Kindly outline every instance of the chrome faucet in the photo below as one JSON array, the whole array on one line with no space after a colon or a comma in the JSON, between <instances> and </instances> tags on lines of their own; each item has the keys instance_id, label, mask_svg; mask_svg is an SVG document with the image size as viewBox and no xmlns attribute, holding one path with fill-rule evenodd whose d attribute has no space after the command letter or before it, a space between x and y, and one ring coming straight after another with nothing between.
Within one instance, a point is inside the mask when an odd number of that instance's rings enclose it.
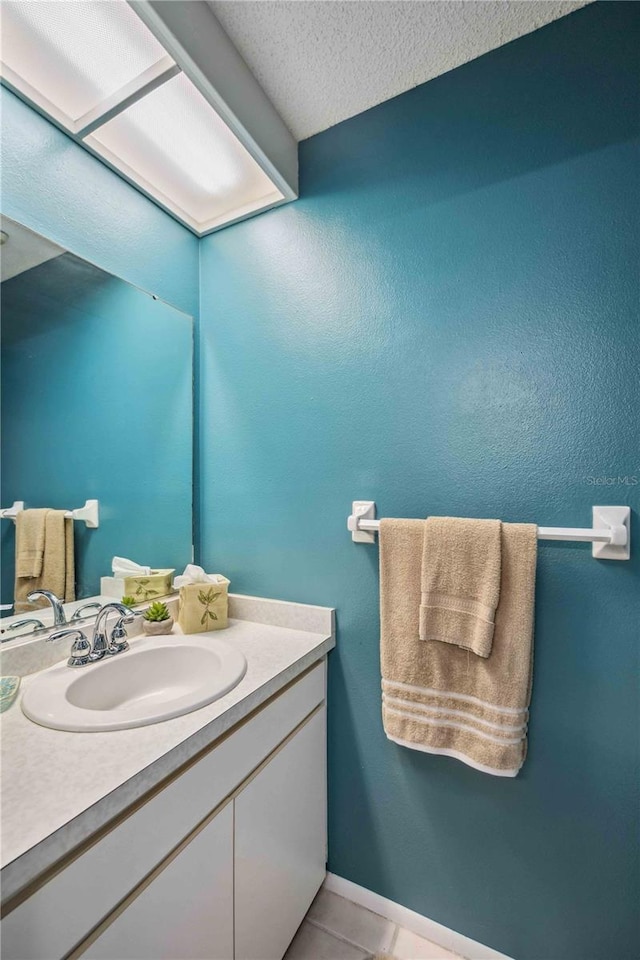
<instances>
[{"instance_id":1,"label":"chrome faucet","mask_svg":"<svg viewBox=\"0 0 640 960\"><path fill-rule=\"evenodd\" d=\"M126 637L125 624L133 622L136 613L125 605L117 602L109 602L100 608L95 620L91 648L91 657L93 661L100 659L106 655L110 656L127 650L129 646ZM107 634L107 622L109 615L113 611L121 614L109 638Z\"/></svg>"},{"instance_id":2,"label":"chrome faucet","mask_svg":"<svg viewBox=\"0 0 640 960\"><path fill-rule=\"evenodd\" d=\"M62 602L53 592L44 589L30 592L27 596L27 601L32 601L42 597L48 600L52 608L54 618L53 622L54 626L61 626L66 625L67 621Z\"/></svg>"},{"instance_id":3,"label":"chrome faucet","mask_svg":"<svg viewBox=\"0 0 640 960\"><path fill-rule=\"evenodd\" d=\"M92 641L88 640L84 632L78 629L66 629L53 633L46 640L50 642L55 642L66 637L75 637L67 664L73 667L86 665L100 660L106 656L112 656L124 651L129 647L126 637L125 624L133 622L136 613L122 603L110 602L101 607L95 621ZM109 637L107 633L107 622L109 615L113 611L117 611L119 617Z\"/></svg>"},{"instance_id":4,"label":"chrome faucet","mask_svg":"<svg viewBox=\"0 0 640 960\"><path fill-rule=\"evenodd\" d=\"M90 602L83 605L75 610L69 622L74 622L78 620L83 619L87 615L86 612L91 609L99 610L102 605L98 602Z\"/></svg>"}]
</instances>

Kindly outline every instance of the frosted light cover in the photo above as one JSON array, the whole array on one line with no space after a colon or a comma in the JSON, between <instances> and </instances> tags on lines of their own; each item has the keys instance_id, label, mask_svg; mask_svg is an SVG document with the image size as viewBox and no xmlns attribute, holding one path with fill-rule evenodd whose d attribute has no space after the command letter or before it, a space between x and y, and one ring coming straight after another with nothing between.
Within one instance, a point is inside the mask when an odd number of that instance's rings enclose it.
<instances>
[{"instance_id":1,"label":"frosted light cover","mask_svg":"<svg viewBox=\"0 0 640 960\"><path fill-rule=\"evenodd\" d=\"M248 152L186 76L181 73L144 97L95 131L86 141L89 146L197 230L205 230L283 199L282 195Z\"/></svg>"},{"instance_id":2,"label":"frosted light cover","mask_svg":"<svg viewBox=\"0 0 640 960\"><path fill-rule=\"evenodd\" d=\"M35 93L34 99L45 109L47 101L69 120L75 121L143 72L167 56L165 50L124 0L49 0L45 2L30 0L9 0L2 3L2 39L0 48L2 63L10 68L14 76L9 78L27 95Z\"/></svg>"}]
</instances>

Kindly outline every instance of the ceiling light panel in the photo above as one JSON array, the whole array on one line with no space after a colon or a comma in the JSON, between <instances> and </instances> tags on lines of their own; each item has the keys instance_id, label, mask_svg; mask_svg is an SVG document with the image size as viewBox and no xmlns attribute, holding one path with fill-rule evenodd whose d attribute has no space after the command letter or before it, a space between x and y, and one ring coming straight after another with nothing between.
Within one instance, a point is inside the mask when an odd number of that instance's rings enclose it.
<instances>
[{"instance_id":1,"label":"ceiling light panel","mask_svg":"<svg viewBox=\"0 0 640 960\"><path fill-rule=\"evenodd\" d=\"M187 77L181 73L144 97L94 132L86 141L90 147L200 233L282 200L283 195Z\"/></svg>"},{"instance_id":2,"label":"ceiling light panel","mask_svg":"<svg viewBox=\"0 0 640 960\"><path fill-rule=\"evenodd\" d=\"M23 0L11 0L2 3L2 33L1 54L4 76L22 92L69 129L78 120L166 58L166 51L124 0L57 0L53 2L30 2Z\"/></svg>"}]
</instances>

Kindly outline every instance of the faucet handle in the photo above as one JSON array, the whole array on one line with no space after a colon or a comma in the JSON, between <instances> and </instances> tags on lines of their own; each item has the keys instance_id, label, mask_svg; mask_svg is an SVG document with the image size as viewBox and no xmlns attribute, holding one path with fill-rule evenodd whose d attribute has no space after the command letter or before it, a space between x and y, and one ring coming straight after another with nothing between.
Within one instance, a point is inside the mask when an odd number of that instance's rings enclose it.
<instances>
[{"instance_id":1,"label":"faucet handle","mask_svg":"<svg viewBox=\"0 0 640 960\"><path fill-rule=\"evenodd\" d=\"M28 618L13 622L7 628L8 632L25 626L33 624L31 633L46 627L40 619Z\"/></svg>"},{"instance_id":2,"label":"faucet handle","mask_svg":"<svg viewBox=\"0 0 640 960\"><path fill-rule=\"evenodd\" d=\"M132 623L136 616L135 612L130 614L121 616L115 624L110 636L110 640L106 652L109 655L114 655L118 653L126 651L129 647L126 631L124 625Z\"/></svg>"},{"instance_id":3,"label":"faucet handle","mask_svg":"<svg viewBox=\"0 0 640 960\"><path fill-rule=\"evenodd\" d=\"M69 666L83 666L87 664L91 661L91 645L86 636L81 630L75 629L65 629L52 634L47 638L47 642L56 642L64 638L73 636L75 638L70 651L70 656L67 662Z\"/></svg>"}]
</instances>

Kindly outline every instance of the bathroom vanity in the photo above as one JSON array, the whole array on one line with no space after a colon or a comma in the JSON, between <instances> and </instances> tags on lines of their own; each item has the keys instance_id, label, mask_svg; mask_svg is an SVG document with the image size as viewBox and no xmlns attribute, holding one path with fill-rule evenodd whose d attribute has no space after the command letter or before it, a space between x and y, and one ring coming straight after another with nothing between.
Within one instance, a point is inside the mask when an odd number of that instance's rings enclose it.
<instances>
[{"instance_id":1,"label":"bathroom vanity","mask_svg":"<svg viewBox=\"0 0 640 960\"><path fill-rule=\"evenodd\" d=\"M233 596L225 640L240 649L247 659L247 673L234 689L209 705L167 721L131 729L94 733L76 733L44 728L25 718L17 702L3 717L3 779L2 960L47 960L83 957L93 960L268 960L281 958L324 878L326 857L325 656L334 644L333 613L330 609Z\"/></svg>"}]
</instances>

